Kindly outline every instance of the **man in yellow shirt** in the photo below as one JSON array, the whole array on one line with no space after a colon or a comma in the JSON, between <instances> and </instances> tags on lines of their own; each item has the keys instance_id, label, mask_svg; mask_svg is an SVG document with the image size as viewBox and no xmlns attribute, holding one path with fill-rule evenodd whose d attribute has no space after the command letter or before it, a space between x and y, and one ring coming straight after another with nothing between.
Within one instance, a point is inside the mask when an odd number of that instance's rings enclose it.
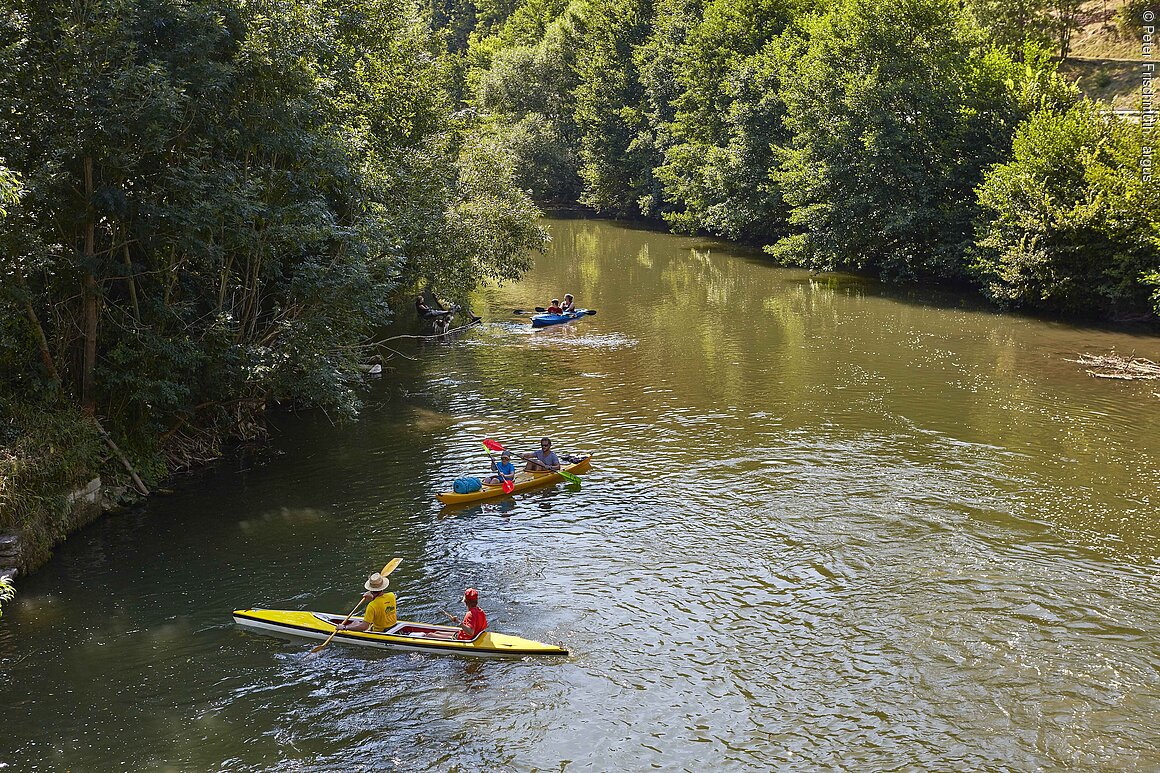
<instances>
[{"instance_id":1,"label":"man in yellow shirt","mask_svg":"<svg viewBox=\"0 0 1160 773\"><path fill-rule=\"evenodd\" d=\"M338 630L349 631L361 631L382 632L395 625L397 621L396 598L395 593L385 592L389 584L389 579L377 572L372 574L364 585L366 592L363 597L368 602L362 620L356 620L337 626Z\"/></svg>"}]
</instances>

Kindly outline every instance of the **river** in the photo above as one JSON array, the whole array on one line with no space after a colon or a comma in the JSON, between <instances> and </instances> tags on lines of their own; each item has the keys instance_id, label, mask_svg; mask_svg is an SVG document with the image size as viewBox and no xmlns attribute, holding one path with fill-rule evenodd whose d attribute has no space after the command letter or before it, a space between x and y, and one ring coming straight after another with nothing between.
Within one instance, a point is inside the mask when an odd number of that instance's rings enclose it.
<instances>
[{"instance_id":1,"label":"river","mask_svg":"<svg viewBox=\"0 0 1160 773\"><path fill-rule=\"evenodd\" d=\"M713 240L668 235L601 221L552 219L553 243L522 282L479 292L475 306L485 323L446 343L399 339L385 377L368 380L362 419L334 426L320 412L277 417L269 444L173 482L175 492L93 524L60 548L46 568L22 580L0 623L0 766L20 770L802 770L1160 770L1160 404L1158 383L1094 380L1068 358L1111 350L1160 360L1160 338L997 313L945 293L892 290L871 281L772 267L761 255ZM474 585L494 629L569 647L567 659L496 661L368 652L335 645L308 659L309 645L256 635L234 627L230 610L248 606L349 611L367 575L394 555L404 560L390 580L403 618L434 621ZM483 468L485 436L525 453L546 433L561 451L591 450L595 464L584 480L469 508L443 509L433 498L459 475ZM568 292L598 314L538 332L513 311Z\"/></svg>"}]
</instances>

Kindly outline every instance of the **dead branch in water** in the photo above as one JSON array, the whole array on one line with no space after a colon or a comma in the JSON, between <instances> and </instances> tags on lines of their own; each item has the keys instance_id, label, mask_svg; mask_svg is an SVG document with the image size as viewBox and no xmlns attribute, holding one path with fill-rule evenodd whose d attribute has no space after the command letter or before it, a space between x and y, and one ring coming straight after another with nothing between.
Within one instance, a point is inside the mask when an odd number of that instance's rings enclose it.
<instances>
[{"instance_id":1,"label":"dead branch in water","mask_svg":"<svg viewBox=\"0 0 1160 773\"><path fill-rule=\"evenodd\" d=\"M1080 364L1087 368L1087 373L1096 378L1127 380L1147 380L1160 379L1160 365L1147 359L1134 357L1122 357L1114 354L1104 355L1081 354L1078 359L1068 361Z\"/></svg>"}]
</instances>

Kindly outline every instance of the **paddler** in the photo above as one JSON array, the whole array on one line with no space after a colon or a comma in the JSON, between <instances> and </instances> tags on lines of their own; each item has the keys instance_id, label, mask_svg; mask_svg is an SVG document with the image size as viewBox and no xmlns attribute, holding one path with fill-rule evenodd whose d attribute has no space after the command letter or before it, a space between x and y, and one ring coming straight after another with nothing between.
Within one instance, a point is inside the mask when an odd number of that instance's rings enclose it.
<instances>
[{"instance_id":1,"label":"paddler","mask_svg":"<svg viewBox=\"0 0 1160 773\"><path fill-rule=\"evenodd\" d=\"M531 454L523 455L519 457L527 461L525 471L532 472L543 472L551 470L557 470L561 469L561 463L557 455L551 451L552 440L544 436L541 441L541 449Z\"/></svg>"},{"instance_id":2,"label":"paddler","mask_svg":"<svg viewBox=\"0 0 1160 773\"><path fill-rule=\"evenodd\" d=\"M496 474L490 477L486 482L490 485L499 485L507 481L514 482L516 472L514 464L511 461L511 455L510 451L505 449L501 454L499 462L492 461L492 468Z\"/></svg>"},{"instance_id":3,"label":"paddler","mask_svg":"<svg viewBox=\"0 0 1160 773\"><path fill-rule=\"evenodd\" d=\"M367 590L362 597L368 602L362 619L338 625L338 630L349 631L363 631L382 632L395 625L397 621L396 598L395 594L386 590L389 585L389 579L379 573L372 573L363 587Z\"/></svg>"},{"instance_id":4,"label":"paddler","mask_svg":"<svg viewBox=\"0 0 1160 773\"><path fill-rule=\"evenodd\" d=\"M456 637L460 640L469 640L473 639L487 628L487 618L485 614L478 606L478 590L474 588L469 588L464 591L462 601L468 609L459 626L460 630Z\"/></svg>"}]
</instances>

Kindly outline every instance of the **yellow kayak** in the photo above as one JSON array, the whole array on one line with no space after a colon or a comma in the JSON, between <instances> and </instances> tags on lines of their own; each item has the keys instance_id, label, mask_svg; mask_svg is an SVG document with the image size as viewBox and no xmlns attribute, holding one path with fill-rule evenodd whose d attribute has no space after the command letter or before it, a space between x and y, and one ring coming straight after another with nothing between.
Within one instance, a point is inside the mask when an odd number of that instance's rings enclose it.
<instances>
[{"instance_id":1,"label":"yellow kayak","mask_svg":"<svg viewBox=\"0 0 1160 773\"><path fill-rule=\"evenodd\" d=\"M334 642L377 648L440 654L451 654L479 657L528 656L533 655L568 655L566 648L485 630L472 640L457 640L458 627L401 621L384 632L339 631L334 637ZM306 611L252 609L233 611L234 622L240 626L272 635L324 640L334 633L336 626L344 620L344 616ZM352 620L362 619L356 616Z\"/></svg>"},{"instance_id":2,"label":"yellow kayak","mask_svg":"<svg viewBox=\"0 0 1160 773\"><path fill-rule=\"evenodd\" d=\"M448 491L437 494L436 499L445 504L463 504L505 495L500 485L484 484L480 490L469 493L460 494L453 491ZM513 494L547 484L563 481L565 479L556 472L520 472L515 475ZM574 474L579 474L589 471L591 464L590 454L573 463L563 465L562 470ZM481 477L486 480L487 475Z\"/></svg>"}]
</instances>

